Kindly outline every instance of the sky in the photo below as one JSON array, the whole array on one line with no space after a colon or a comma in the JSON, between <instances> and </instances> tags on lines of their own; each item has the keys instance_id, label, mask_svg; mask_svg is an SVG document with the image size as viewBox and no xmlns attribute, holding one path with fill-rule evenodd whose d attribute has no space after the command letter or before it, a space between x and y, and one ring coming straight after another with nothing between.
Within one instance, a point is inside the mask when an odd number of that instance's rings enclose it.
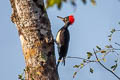
<instances>
[{"instance_id":1,"label":"sky","mask_svg":"<svg viewBox=\"0 0 120 80\"><path fill-rule=\"evenodd\" d=\"M87 51L92 51L92 50L96 45L103 46L110 43L107 36L110 34L110 30L113 28L119 28L118 22L120 21L120 2L117 0L97 0L97 5L95 6L91 6L93 5L89 2L85 5L79 0L77 0L77 7L75 8L68 2L69 3L64 3L61 10L58 10L56 6L52 7L47 10L48 16L50 20L52 29L52 32L55 39L58 30L65 24L55 16L60 16L64 17L73 14L75 18L75 23L69 27L70 35L70 43L67 56L80 57L85 57ZM0 27L1 25L0 34L0 48L1 52L0 61L0 80L18 80L18 75L22 73L25 66L24 57L22 53L21 45L16 27L11 21L10 17L12 12L11 6L9 0L2 0L0 4L0 11L1 9L0 16ZM80 60L74 59L68 59L67 57L65 68L64 66L60 64L59 67L59 75L61 80L117 80L117 78L115 77L110 73L104 69L98 64L91 64L80 70L79 71L75 78L73 79L73 74L77 69L72 68L76 64L80 64ZM113 57L109 56L105 65L108 66L112 64ZM115 41L119 41L119 35L115 35L113 40ZM115 72L115 73L120 76L120 68L119 66ZM89 71L89 67L90 67L94 68L94 72L92 75ZM56 58L58 58L57 48L55 50L56 54ZM55 47L56 48L56 44Z\"/></svg>"}]
</instances>

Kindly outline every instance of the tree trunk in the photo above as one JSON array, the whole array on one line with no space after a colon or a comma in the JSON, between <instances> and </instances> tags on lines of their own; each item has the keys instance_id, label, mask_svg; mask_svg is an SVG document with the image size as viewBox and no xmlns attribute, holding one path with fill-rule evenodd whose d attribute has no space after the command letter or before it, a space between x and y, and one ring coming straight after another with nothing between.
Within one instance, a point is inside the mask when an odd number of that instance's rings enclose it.
<instances>
[{"instance_id":1,"label":"tree trunk","mask_svg":"<svg viewBox=\"0 0 120 80\"><path fill-rule=\"evenodd\" d=\"M25 80L59 80L59 76L57 71L56 68L56 62L54 50L54 40L51 31L51 27L50 22L47 15L44 5L44 1L42 0L10 0L12 8L13 13L12 14L11 19L14 24L16 24L18 31L22 47L23 53L25 60L26 65L25 74Z\"/></svg>"}]
</instances>

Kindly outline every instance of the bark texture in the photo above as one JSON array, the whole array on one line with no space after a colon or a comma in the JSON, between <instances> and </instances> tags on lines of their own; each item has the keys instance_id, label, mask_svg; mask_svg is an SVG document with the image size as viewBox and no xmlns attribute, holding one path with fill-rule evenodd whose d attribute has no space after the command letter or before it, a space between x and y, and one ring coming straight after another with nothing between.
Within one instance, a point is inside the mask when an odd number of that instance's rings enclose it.
<instances>
[{"instance_id":1,"label":"bark texture","mask_svg":"<svg viewBox=\"0 0 120 80\"><path fill-rule=\"evenodd\" d=\"M26 65L25 74L25 80L58 80L59 78L58 73L56 69L56 62L54 52L54 44L53 35L52 37L50 22L47 15L46 11L44 7L44 1L42 0L10 0L12 8L12 14L11 19L14 24L16 24L18 31L21 43L24 56Z\"/></svg>"}]
</instances>

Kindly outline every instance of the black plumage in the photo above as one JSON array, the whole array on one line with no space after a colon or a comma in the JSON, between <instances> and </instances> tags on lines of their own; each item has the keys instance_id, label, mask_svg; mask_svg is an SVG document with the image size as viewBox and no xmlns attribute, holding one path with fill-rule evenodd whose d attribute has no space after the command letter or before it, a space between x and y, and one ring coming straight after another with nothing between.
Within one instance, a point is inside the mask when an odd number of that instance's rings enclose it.
<instances>
[{"instance_id":1,"label":"black plumage","mask_svg":"<svg viewBox=\"0 0 120 80\"><path fill-rule=\"evenodd\" d=\"M65 59L67 55L68 48L70 39L70 35L69 32L68 27L70 24L68 21L58 32L56 37L56 41L58 48L59 57L56 67L58 67L58 66L62 59L63 59L63 63L65 66Z\"/></svg>"}]
</instances>

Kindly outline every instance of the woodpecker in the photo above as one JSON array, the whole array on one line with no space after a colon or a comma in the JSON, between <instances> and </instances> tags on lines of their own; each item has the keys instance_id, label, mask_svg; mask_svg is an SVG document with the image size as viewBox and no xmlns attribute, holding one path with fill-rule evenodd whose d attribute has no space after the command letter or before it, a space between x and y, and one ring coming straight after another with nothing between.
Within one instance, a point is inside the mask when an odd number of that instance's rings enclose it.
<instances>
[{"instance_id":1,"label":"woodpecker","mask_svg":"<svg viewBox=\"0 0 120 80\"><path fill-rule=\"evenodd\" d=\"M67 53L69 44L70 36L69 32L68 27L74 23L74 17L75 16L71 15L69 16L68 16L64 18L63 18L59 16L56 16L61 19L65 24L57 33L56 39L56 43L58 48L59 58L56 66L58 69L58 66L61 60L62 60L62 61L65 67L65 60Z\"/></svg>"}]
</instances>

